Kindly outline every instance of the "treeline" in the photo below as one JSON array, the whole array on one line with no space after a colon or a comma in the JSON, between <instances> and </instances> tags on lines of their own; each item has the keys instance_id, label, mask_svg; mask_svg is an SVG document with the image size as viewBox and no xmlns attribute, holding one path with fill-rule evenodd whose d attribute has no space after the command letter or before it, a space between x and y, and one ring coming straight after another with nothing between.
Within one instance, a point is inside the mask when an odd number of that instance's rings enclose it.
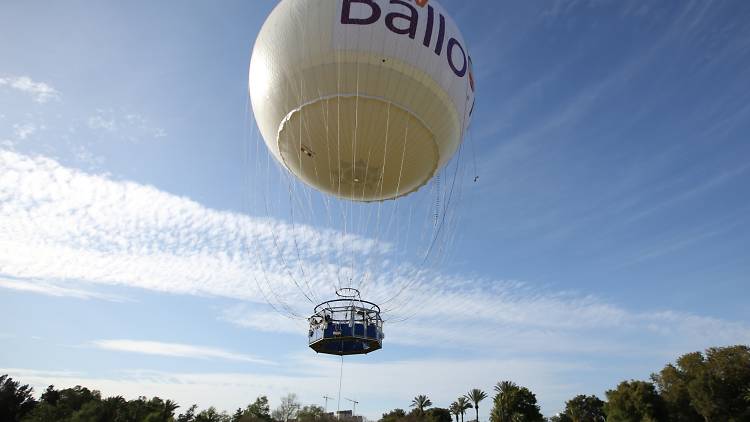
<instances>
[{"instance_id":1,"label":"treeline","mask_svg":"<svg viewBox=\"0 0 750 422\"><path fill-rule=\"evenodd\" d=\"M563 413L547 418L541 414L535 394L527 388L510 381L501 381L494 386L490 406L490 422L750 422L750 348L746 346L730 346L686 354L652 375L650 380L626 380L606 392L605 401L593 395L579 395L567 401ZM31 388L5 375L0 375L0 422L46 422L55 421L80 422L327 422L333 419L322 407L315 405L302 406L294 393L283 397L279 406L271 412L267 397L262 395L252 403L231 413L219 411L213 407L200 411L193 405L178 414L176 402L155 397L126 400L120 396L102 398L100 392L80 386L59 390L50 385L37 400ZM409 411L395 409L382 415L380 422L464 422L478 419L479 408L490 396L480 389L472 389L445 408L435 407L427 395L417 395L411 402Z\"/></svg>"},{"instance_id":2,"label":"treeline","mask_svg":"<svg viewBox=\"0 0 750 422\"><path fill-rule=\"evenodd\" d=\"M750 347L738 346L710 348L704 352L696 352L683 355L673 364L667 364L660 372L652 374L649 381L637 380L623 381L613 389L606 391L605 401L594 395L579 395L568 400L562 413L546 418L541 414L535 394L527 388L506 380L494 385L489 421L494 422L725 422L750 422ZM411 401L412 410L408 414L402 409L396 409L382 415L381 422L405 422L427 420L431 422L452 422L451 416L458 422L462 422L473 407L478 416L478 405L489 396L480 389L473 389L466 394L459 397L446 408L431 408L433 402L425 395L418 395Z\"/></svg>"}]
</instances>

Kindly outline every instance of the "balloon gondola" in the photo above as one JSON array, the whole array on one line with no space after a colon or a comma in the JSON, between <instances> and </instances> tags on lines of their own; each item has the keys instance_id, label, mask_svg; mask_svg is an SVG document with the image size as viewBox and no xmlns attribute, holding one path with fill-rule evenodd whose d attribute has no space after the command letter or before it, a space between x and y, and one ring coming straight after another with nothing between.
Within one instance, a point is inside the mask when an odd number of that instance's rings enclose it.
<instances>
[{"instance_id":1,"label":"balloon gondola","mask_svg":"<svg viewBox=\"0 0 750 422\"><path fill-rule=\"evenodd\" d=\"M380 314L380 307L373 303L361 299L359 291L352 288L341 288L336 293L339 298L323 302L316 306L313 314L309 319L309 346L317 353L337 355L350 355L367 354L382 348L383 332L383 321Z\"/></svg>"}]
</instances>

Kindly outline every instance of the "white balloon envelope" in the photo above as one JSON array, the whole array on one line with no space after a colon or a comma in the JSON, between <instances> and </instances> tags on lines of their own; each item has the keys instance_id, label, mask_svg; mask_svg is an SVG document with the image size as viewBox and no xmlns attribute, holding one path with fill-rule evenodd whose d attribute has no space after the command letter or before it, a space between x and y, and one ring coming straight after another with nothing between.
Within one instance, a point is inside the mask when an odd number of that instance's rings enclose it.
<instances>
[{"instance_id":1,"label":"white balloon envelope","mask_svg":"<svg viewBox=\"0 0 750 422\"><path fill-rule=\"evenodd\" d=\"M468 125L474 101L474 86L471 59L460 31L442 6L436 0L281 0L263 25L254 46L249 73L249 90L256 122L267 146L276 159L302 181L323 192L348 200L367 202L398 198L415 191L428 182L451 158L459 146Z\"/></svg>"}]
</instances>

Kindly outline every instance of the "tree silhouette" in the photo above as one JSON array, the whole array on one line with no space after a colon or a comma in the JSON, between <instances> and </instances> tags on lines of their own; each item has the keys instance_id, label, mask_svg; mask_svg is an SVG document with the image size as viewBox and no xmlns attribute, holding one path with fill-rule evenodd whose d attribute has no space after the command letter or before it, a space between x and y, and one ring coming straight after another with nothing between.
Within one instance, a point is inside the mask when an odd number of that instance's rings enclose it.
<instances>
[{"instance_id":1,"label":"tree silhouette","mask_svg":"<svg viewBox=\"0 0 750 422\"><path fill-rule=\"evenodd\" d=\"M466 397L461 396L457 399L456 403L460 411L461 417L461 421L463 422L464 420L465 411L473 407L472 405Z\"/></svg>"},{"instance_id":2,"label":"tree silhouette","mask_svg":"<svg viewBox=\"0 0 750 422\"><path fill-rule=\"evenodd\" d=\"M197 406L198 405L194 404L188 408L184 414L180 414L177 419L177 422L194 422L195 420L195 414L197 410Z\"/></svg>"},{"instance_id":3,"label":"tree silhouette","mask_svg":"<svg viewBox=\"0 0 750 422\"><path fill-rule=\"evenodd\" d=\"M459 404L455 401L454 400L449 407L449 411L455 416L456 422L459 422L459 415L461 415L461 411L459 408Z\"/></svg>"},{"instance_id":4,"label":"tree silhouette","mask_svg":"<svg viewBox=\"0 0 750 422\"><path fill-rule=\"evenodd\" d=\"M200 412L195 418L195 422L229 422L231 417L224 412L220 412L214 407L212 406L207 409Z\"/></svg>"},{"instance_id":5,"label":"tree silhouette","mask_svg":"<svg viewBox=\"0 0 750 422\"><path fill-rule=\"evenodd\" d=\"M744 396L750 383L750 347L740 345L727 347L707 349L705 353L697 352L686 354L677 359L676 365L667 365L660 373L651 375L666 403L669 411L687 421L698 420L695 416L700 415L702 420L710 421L750 420L750 407Z\"/></svg>"},{"instance_id":6,"label":"tree silhouette","mask_svg":"<svg viewBox=\"0 0 750 422\"><path fill-rule=\"evenodd\" d=\"M447 409L436 407L430 409L425 412L425 419L430 422L452 422L451 412Z\"/></svg>"},{"instance_id":7,"label":"tree silhouette","mask_svg":"<svg viewBox=\"0 0 750 422\"><path fill-rule=\"evenodd\" d=\"M604 402L594 395L589 396L583 395L579 395L566 402L565 414L570 418L572 422L605 422L606 418L604 411Z\"/></svg>"},{"instance_id":8,"label":"tree silhouette","mask_svg":"<svg viewBox=\"0 0 750 422\"><path fill-rule=\"evenodd\" d=\"M23 385L6 375L0 375L0 420L11 422L19 421L36 406L36 401L33 397L33 389L27 385Z\"/></svg>"},{"instance_id":9,"label":"tree silhouette","mask_svg":"<svg viewBox=\"0 0 750 422\"><path fill-rule=\"evenodd\" d=\"M616 389L607 391L606 393L608 401L605 406L608 422L658 422L667 420L666 408L663 400L656 390L653 384L649 382L632 380L634 381L622 381Z\"/></svg>"},{"instance_id":10,"label":"tree silhouette","mask_svg":"<svg viewBox=\"0 0 750 422\"><path fill-rule=\"evenodd\" d=\"M329 419L329 415L325 411L323 407L316 405L310 405L302 407L297 413L297 417L296 418L298 422L307 422L324 421Z\"/></svg>"},{"instance_id":11,"label":"tree silhouette","mask_svg":"<svg viewBox=\"0 0 750 422\"><path fill-rule=\"evenodd\" d=\"M497 393L493 401L493 408L490 415L491 422L514 422L518 421L529 422L536 422L544 419L540 412L535 395L525 387L521 387L510 381L501 381L494 388Z\"/></svg>"},{"instance_id":12,"label":"tree silhouette","mask_svg":"<svg viewBox=\"0 0 750 422\"><path fill-rule=\"evenodd\" d=\"M479 389L475 388L466 393L465 397L472 402L476 413L476 422L479 422L479 418L478 414L479 410L479 402L487 398L487 394L483 391Z\"/></svg>"},{"instance_id":13,"label":"tree silhouette","mask_svg":"<svg viewBox=\"0 0 750 422\"><path fill-rule=\"evenodd\" d=\"M295 417L301 405L298 400L297 395L293 393L290 393L281 399L281 403L277 409L273 413L273 418L283 422L287 422Z\"/></svg>"},{"instance_id":14,"label":"tree silhouette","mask_svg":"<svg viewBox=\"0 0 750 422\"><path fill-rule=\"evenodd\" d=\"M750 421L750 346L731 346L707 349L703 352L686 353L651 376L653 383L644 381L623 381L607 393L607 404L595 396L578 395L566 402L565 412L548 418L550 422L617 422L733 422ZM196 404L175 418L174 414L179 407L174 401L143 397L131 400L118 396L103 398L99 391L80 386L58 390L50 384L36 401L31 388L5 375L0 375L0 422L46 422L50 421L83 422L288 422L295 418L299 422L334 422L318 405L301 406L294 393L282 398L280 407L270 415L267 396L260 396L245 408L238 409L231 415L212 406L198 413ZM466 411L473 407L478 421L478 405L488 394L476 388L452 402L448 409L435 407L427 395L417 395L411 402L412 411L408 414L401 408L382 414L381 422L454 422L464 422ZM539 422L543 420L535 395L527 388L510 381L501 381L494 388L493 405L490 412L490 422Z\"/></svg>"},{"instance_id":15,"label":"tree silhouette","mask_svg":"<svg viewBox=\"0 0 750 422\"><path fill-rule=\"evenodd\" d=\"M425 395L417 395L412 401L409 407L414 407L418 412L418 416L424 416L424 412L425 408L432 406L431 400Z\"/></svg>"},{"instance_id":16,"label":"tree silhouette","mask_svg":"<svg viewBox=\"0 0 750 422\"><path fill-rule=\"evenodd\" d=\"M386 413L382 414L380 422L395 422L400 420L406 417L406 412L402 409L398 408Z\"/></svg>"},{"instance_id":17,"label":"tree silhouette","mask_svg":"<svg viewBox=\"0 0 750 422\"><path fill-rule=\"evenodd\" d=\"M257 418L263 420L271 420L270 412L270 408L267 396L264 395L257 397L255 401L246 408L245 412L246 414Z\"/></svg>"}]
</instances>

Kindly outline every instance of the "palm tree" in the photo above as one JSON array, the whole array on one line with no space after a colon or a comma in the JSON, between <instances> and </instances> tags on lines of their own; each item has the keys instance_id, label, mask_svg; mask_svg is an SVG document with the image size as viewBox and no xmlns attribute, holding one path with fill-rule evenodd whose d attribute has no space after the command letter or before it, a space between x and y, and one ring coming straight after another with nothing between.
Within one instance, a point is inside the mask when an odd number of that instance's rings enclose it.
<instances>
[{"instance_id":1,"label":"palm tree","mask_svg":"<svg viewBox=\"0 0 750 422\"><path fill-rule=\"evenodd\" d=\"M515 396L517 395L519 388L516 384L511 381L502 381L495 385L494 389L497 393L494 400L495 404L492 412L496 421L503 422L507 422L512 420L514 411Z\"/></svg>"},{"instance_id":2,"label":"palm tree","mask_svg":"<svg viewBox=\"0 0 750 422\"><path fill-rule=\"evenodd\" d=\"M465 397L472 402L473 402L476 413L476 422L479 422L478 415L479 405L478 407L479 402L487 398L487 394L483 391L479 389L475 388L466 393Z\"/></svg>"},{"instance_id":3,"label":"palm tree","mask_svg":"<svg viewBox=\"0 0 750 422\"><path fill-rule=\"evenodd\" d=\"M448 410L455 416L456 420L456 422L459 422L459 416L461 413L458 403L454 401L450 406Z\"/></svg>"},{"instance_id":4,"label":"palm tree","mask_svg":"<svg viewBox=\"0 0 750 422\"><path fill-rule=\"evenodd\" d=\"M467 398L462 396L458 398L456 402L458 410L460 411L461 417L461 422L465 421L464 420L465 411L473 407L472 405Z\"/></svg>"},{"instance_id":5,"label":"palm tree","mask_svg":"<svg viewBox=\"0 0 750 422\"><path fill-rule=\"evenodd\" d=\"M431 401L426 395L417 395L412 401L410 407L415 407L418 411L420 416L424 416L424 409L433 405Z\"/></svg>"},{"instance_id":6,"label":"palm tree","mask_svg":"<svg viewBox=\"0 0 750 422\"><path fill-rule=\"evenodd\" d=\"M163 412L163 416L165 421L171 420L174 416L174 412L180 407L177 403L169 399L164 402Z\"/></svg>"}]
</instances>

